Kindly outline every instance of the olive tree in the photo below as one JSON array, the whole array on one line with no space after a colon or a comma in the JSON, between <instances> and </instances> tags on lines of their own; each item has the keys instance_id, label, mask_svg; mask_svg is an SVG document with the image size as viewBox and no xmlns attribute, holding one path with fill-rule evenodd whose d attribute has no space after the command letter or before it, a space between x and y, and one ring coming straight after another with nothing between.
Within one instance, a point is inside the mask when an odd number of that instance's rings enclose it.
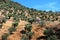
<instances>
[{"instance_id":1,"label":"olive tree","mask_svg":"<svg viewBox=\"0 0 60 40\"><path fill-rule=\"evenodd\" d=\"M12 25L15 27L18 26L18 22L14 22Z\"/></svg>"},{"instance_id":2,"label":"olive tree","mask_svg":"<svg viewBox=\"0 0 60 40\"><path fill-rule=\"evenodd\" d=\"M8 33L6 33L2 35L2 40L7 40L7 37L11 34Z\"/></svg>"},{"instance_id":3,"label":"olive tree","mask_svg":"<svg viewBox=\"0 0 60 40\"><path fill-rule=\"evenodd\" d=\"M16 28L12 27L8 29L10 34L14 31L16 31Z\"/></svg>"},{"instance_id":4,"label":"olive tree","mask_svg":"<svg viewBox=\"0 0 60 40\"><path fill-rule=\"evenodd\" d=\"M44 31L44 33L47 37L47 40L57 40L57 36L56 36L54 31L52 30L54 29L49 28L48 29Z\"/></svg>"},{"instance_id":5,"label":"olive tree","mask_svg":"<svg viewBox=\"0 0 60 40\"><path fill-rule=\"evenodd\" d=\"M32 24L35 20L34 18L29 18L28 21L29 22Z\"/></svg>"},{"instance_id":6,"label":"olive tree","mask_svg":"<svg viewBox=\"0 0 60 40\"><path fill-rule=\"evenodd\" d=\"M30 31L31 31L32 27L32 25L30 24L26 24L25 26L25 30Z\"/></svg>"},{"instance_id":7,"label":"olive tree","mask_svg":"<svg viewBox=\"0 0 60 40\"><path fill-rule=\"evenodd\" d=\"M22 33L26 35L23 35L27 37L22 37L22 40L30 40L32 35L35 33L31 31L32 27L32 25L30 24L26 24L25 26L25 30L28 30L26 31L22 31Z\"/></svg>"}]
</instances>

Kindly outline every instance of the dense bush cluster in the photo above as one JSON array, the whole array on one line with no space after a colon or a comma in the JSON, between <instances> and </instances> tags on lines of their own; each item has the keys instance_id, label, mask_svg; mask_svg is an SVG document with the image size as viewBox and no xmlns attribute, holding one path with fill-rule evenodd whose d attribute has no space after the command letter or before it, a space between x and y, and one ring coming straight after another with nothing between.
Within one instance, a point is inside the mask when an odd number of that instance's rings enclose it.
<instances>
[{"instance_id":1,"label":"dense bush cluster","mask_svg":"<svg viewBox=\"0 0 60 40\"><path fill-rule=\"evenodd\" d=\"M48 29L44 31L44 33L47 37L47 40L57 40L57 38L56 34L53 29L49 28Z\"/></svg>"},{"instance_id":2,"label":"dense bush cluster","mask_svg":"<svg viewBox=\"0 0 60 40\"><path fill-rule=\"evenodd\" d=\"M26 31L25 32L24 30L20 32L24 34L26 34L22 36L22 40L30 40L32 36L32 35L35 33L31 31L32 27L31 24L27 24L25 28ZM23 33L23 32L24 32L25 33Z\"/></svg>"},{"instance_id":3,"label":"dense bush cluster","mask_svg":"<svg viewBox=\"0 0 60 40\"><path fill-rule=\"evenodd\" d=\"M4 33L6 34L2 35L2 40L7 40L7 37L11 34L7 33Z\"/></svg>"}]
</instances>

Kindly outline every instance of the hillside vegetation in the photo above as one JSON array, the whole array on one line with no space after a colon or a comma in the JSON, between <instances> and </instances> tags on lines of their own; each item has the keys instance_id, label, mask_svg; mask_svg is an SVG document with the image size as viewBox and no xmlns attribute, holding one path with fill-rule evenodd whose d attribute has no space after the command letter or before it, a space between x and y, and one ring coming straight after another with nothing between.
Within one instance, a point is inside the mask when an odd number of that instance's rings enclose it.
<instances>
[{"instance_id":1,"label":"hillside vegetation","mask_svg":"<svg viewBox=\"0 0 60 40\"><path fill-rule=\"evenodd\" d=\"M40 10L32 9L34 8L29 8L17 3L18 2L14 2L9 0L0 0L0 40L60 40L60 36L59 38L60 34L60 12L47 11L43 10L45 11Z\"/></svg>"}]
</instances>

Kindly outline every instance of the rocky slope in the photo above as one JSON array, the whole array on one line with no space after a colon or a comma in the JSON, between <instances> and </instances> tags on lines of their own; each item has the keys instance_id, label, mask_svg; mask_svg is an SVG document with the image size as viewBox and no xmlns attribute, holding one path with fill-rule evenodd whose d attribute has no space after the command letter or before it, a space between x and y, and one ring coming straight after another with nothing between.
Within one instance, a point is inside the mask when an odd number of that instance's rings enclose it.
<instances>
[{"instance_id":1,"label":"rocky slope","mask_svg":"<svg viewBox=\"0 0 60 40\"><path fill-rule=\"evenodd\" d=\"M28 8L24 6L22 6L22 5L15 2L9 1L11 0L1 0L0 3L0 40L59 40L60 38L59 39L60 33L59 35L60 29L60 12L58 12L48 11L48 12L34 9L32 8ZM54 38L53 39L53 37L54 37Z\"/></svg>"}]
</instances>

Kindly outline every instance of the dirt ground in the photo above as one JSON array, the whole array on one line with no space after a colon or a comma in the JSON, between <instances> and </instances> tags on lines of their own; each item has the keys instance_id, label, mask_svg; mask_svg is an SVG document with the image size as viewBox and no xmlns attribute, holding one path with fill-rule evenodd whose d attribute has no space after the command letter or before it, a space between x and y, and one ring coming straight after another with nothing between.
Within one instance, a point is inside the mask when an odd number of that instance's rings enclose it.
<instances>
[{"instance_id":1,"label":"dirt ground","mask_svg":"<svg viewBox=\"0 0 60 40\"><path fill-rule=\"evenodd\" d=\"M19 32L22 30L24 30L25 25L29 23L25 21L20 21L17 27L16 26L16 31L12 33L14 34L8 36L7 40L21 40L22 34ZM45 29L45 27L41 27L38 23L33 23L32 26L32 30L34 33L34 35L33 35L31 40L36 40L37 37L41 36L45 36L43 33ZM8 29L11 27L12 27L13 20L12 22L12 20L8 20L8 21L5 22L7 23L3 23L3 25L1 29L0 30L0 40L1 40L1 36L5 33L8 33ZM54 28L54 26L59 24L59 22L55 21L56 22L51 22L46 24L46 27L50 27L53 26Z\"/></svg>"}]
</instances>

